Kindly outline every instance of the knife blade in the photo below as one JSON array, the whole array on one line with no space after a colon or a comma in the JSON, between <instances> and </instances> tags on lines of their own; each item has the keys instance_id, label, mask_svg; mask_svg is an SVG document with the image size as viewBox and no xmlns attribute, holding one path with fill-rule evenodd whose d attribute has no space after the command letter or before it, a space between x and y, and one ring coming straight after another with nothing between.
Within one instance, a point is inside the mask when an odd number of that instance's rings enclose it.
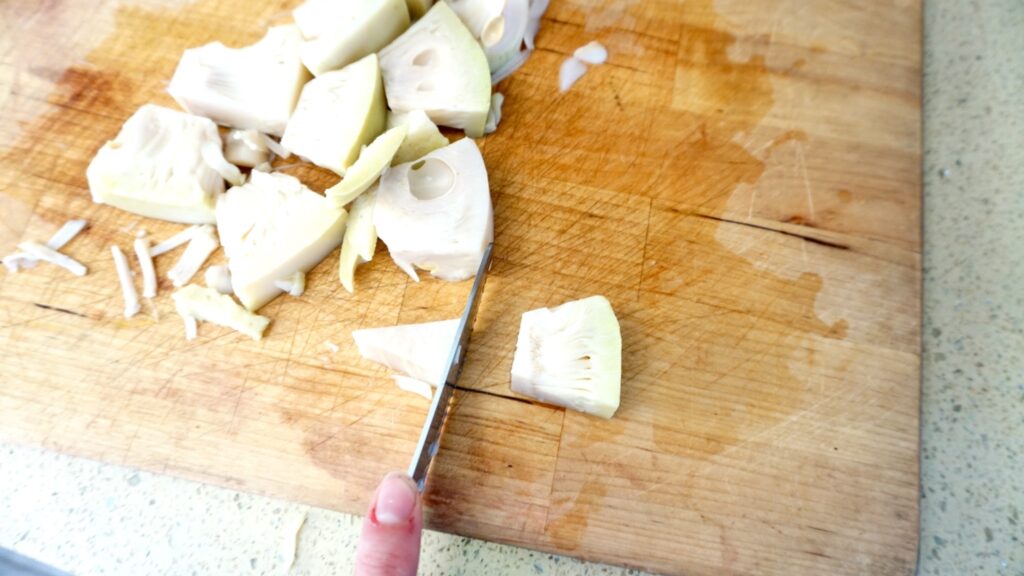
<instances>
[{"instance_id":1,"label":"knife blade","mask_svg":"<svg viewBox=\"0 0 1024 576\"><path fill-rule=\"evenodd\" d=\"M408 474L422 493L431 463L438 450L456 383L463 367L480 299L490 265L493 243L490 243L485 250L457 330L449 356L448 369L434 396L413 457L408 470Z\"/></svg>"}]
</instances>

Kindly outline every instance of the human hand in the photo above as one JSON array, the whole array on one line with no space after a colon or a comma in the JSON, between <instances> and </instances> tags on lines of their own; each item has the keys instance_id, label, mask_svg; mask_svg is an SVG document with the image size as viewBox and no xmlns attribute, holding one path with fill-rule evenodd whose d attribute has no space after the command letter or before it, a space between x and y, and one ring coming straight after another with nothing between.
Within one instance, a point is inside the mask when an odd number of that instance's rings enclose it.
<instances>
[{"instance_id":1,"label":"human hand","mask_svg":"<svg viewBox=\"0 0 1024 576\"><path fill-rule=\"evenodd\" d=\"M356 576L415 576L419 560L422 525L422 506L419 492L411 479L403 473L387 474L377 489L363 523L356 556Z\"/></svg>"}]
</instances>

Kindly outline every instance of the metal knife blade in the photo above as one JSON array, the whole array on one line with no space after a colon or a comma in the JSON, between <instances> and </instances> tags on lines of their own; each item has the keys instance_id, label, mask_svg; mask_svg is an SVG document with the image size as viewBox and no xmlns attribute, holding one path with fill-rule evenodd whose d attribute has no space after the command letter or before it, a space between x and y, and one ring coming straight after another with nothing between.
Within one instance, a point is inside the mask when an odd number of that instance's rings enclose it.
<instances>
[{"instance_id":1,"label":"metal knife blade","mask_svg":"<svg viewBox=\"0 0 1024 576\"><path fill-rule=\"evenodd\" d=\"M446 421L450 402L459 376L463 367L480 299L486 280L486 276L490 266L493 242L485 250L465 308L463 312L449 356L448 369L443 382L440 383L435 394L415 452L408 470L408 474L416 484L421 492L424 488L426 479L431 463L439 448L441 435Z\"/></svg>"}]
</instances>

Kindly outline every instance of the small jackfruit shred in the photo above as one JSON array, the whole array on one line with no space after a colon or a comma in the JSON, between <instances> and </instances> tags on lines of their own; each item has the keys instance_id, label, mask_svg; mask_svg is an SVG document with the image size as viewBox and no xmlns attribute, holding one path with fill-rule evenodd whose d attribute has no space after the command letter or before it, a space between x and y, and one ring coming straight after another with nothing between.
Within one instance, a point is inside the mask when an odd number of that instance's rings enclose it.
<instances>
[{"instance_id":1,"label":"small jackfruit shred","mask_svg":"<svg viewBox=\"0 0 1024 576\"><path fill-rule=\"evenodd\" d=\"M168 277L175 287L181 287L188 283L205 263L206 261L220 245L213 226L203 226L193 232L184 253L176 264L168 273Z\"/></svg>"},{"instance_id":2,"label":"small jackfruit shred","mask_svg":"<svg viewBox=\"0 0 1024 576\"><path fill-rule=\"evenodd\" d=\"M587 44L576 49L572 57L568 58L562 63L559 74L559 87L561 92L566 92L588 71L588 67L603 64L608 58L607 49L597 41L592 41Z\"/></svg>"},{"instance_id":3,"label":"small jackfruit shred","mask_svg":"<svg viewBox=\"0 0 1024 576\"><path fill-rule=\"evenodd\" d=\"M75 219L67 222L47 240L44 246L57 253L81 232L88 225L84 219ZM2 261L9 272L17 272L21 269L33 268L41 259L25 251L20 251L4 257Z\"/></svg>"},{"instance_id":4,"label":"small jackfruit shred","mask_svg":"<svg viewBox=\"0 0 1024 576\"><path fill-rule=\"evenodd\" d=\"M184 319L187 333L190 332L190 323L198 320L212 323L235 330L249 336L254 340L261 340L264 332L270 322L269 318L250 313L234 301L230 296L222 294L211 288L190 284L172 294L177 313Z\"/></svg>"},{"instance_id":5,"label":"small jackfruit shred","mask_svg":"<svg viewBox=\"0 0 1024 576\"><path fill-rule=\"evenodd\" d=\"M29 240L18 244L19 249L28 254L36 260L44 261L61 267L67 270L76 276L85 276L88 270L86 266L80 262L39 242Z\"/></svg>"},{"instance_id":6,"label":"small jackfruit shred","mask_svg":"<svg viewBox=\"0 0 1024 576\"><path fill-rule=\"evenodd\" d=\"M143 278L143 297L148 298L154 298L157 294L157 280L156 273L150 249L149 241L142 236L134 241L133 246Z\"/></svg>"},{"instance_id":7,"label":"small jackfruit shred","mask_svg":"<svg viewBox=\"0 0 1024 576\"><path fill-rule=\"evenodd\" d=\"M121 289L124 303L124 318L131 318L139 312L140 308L140 304L137 292L133 283L131 272L127 258L124 253L117 245L110 247L113 258Z\"/></svg>"}]
</instances>

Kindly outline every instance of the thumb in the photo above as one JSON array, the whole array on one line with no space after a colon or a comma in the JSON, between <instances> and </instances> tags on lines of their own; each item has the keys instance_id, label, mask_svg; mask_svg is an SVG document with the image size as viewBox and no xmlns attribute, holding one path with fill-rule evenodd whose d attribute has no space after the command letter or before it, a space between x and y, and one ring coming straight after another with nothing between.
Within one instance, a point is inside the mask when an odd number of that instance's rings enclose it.
<instances>
[{"instance_id":1,"label":"thumb","mask_svg":"<svg viewBox=\"0 0 1024 576\"><path fill-rule=\"evenodd\" d=\"M356 555L356 576L415 576L419 560L422 525L422 508L419 492L411 479L403 473L391 473L384 478L377 490L363 523Z\"/></svg>"}]
</instances>

